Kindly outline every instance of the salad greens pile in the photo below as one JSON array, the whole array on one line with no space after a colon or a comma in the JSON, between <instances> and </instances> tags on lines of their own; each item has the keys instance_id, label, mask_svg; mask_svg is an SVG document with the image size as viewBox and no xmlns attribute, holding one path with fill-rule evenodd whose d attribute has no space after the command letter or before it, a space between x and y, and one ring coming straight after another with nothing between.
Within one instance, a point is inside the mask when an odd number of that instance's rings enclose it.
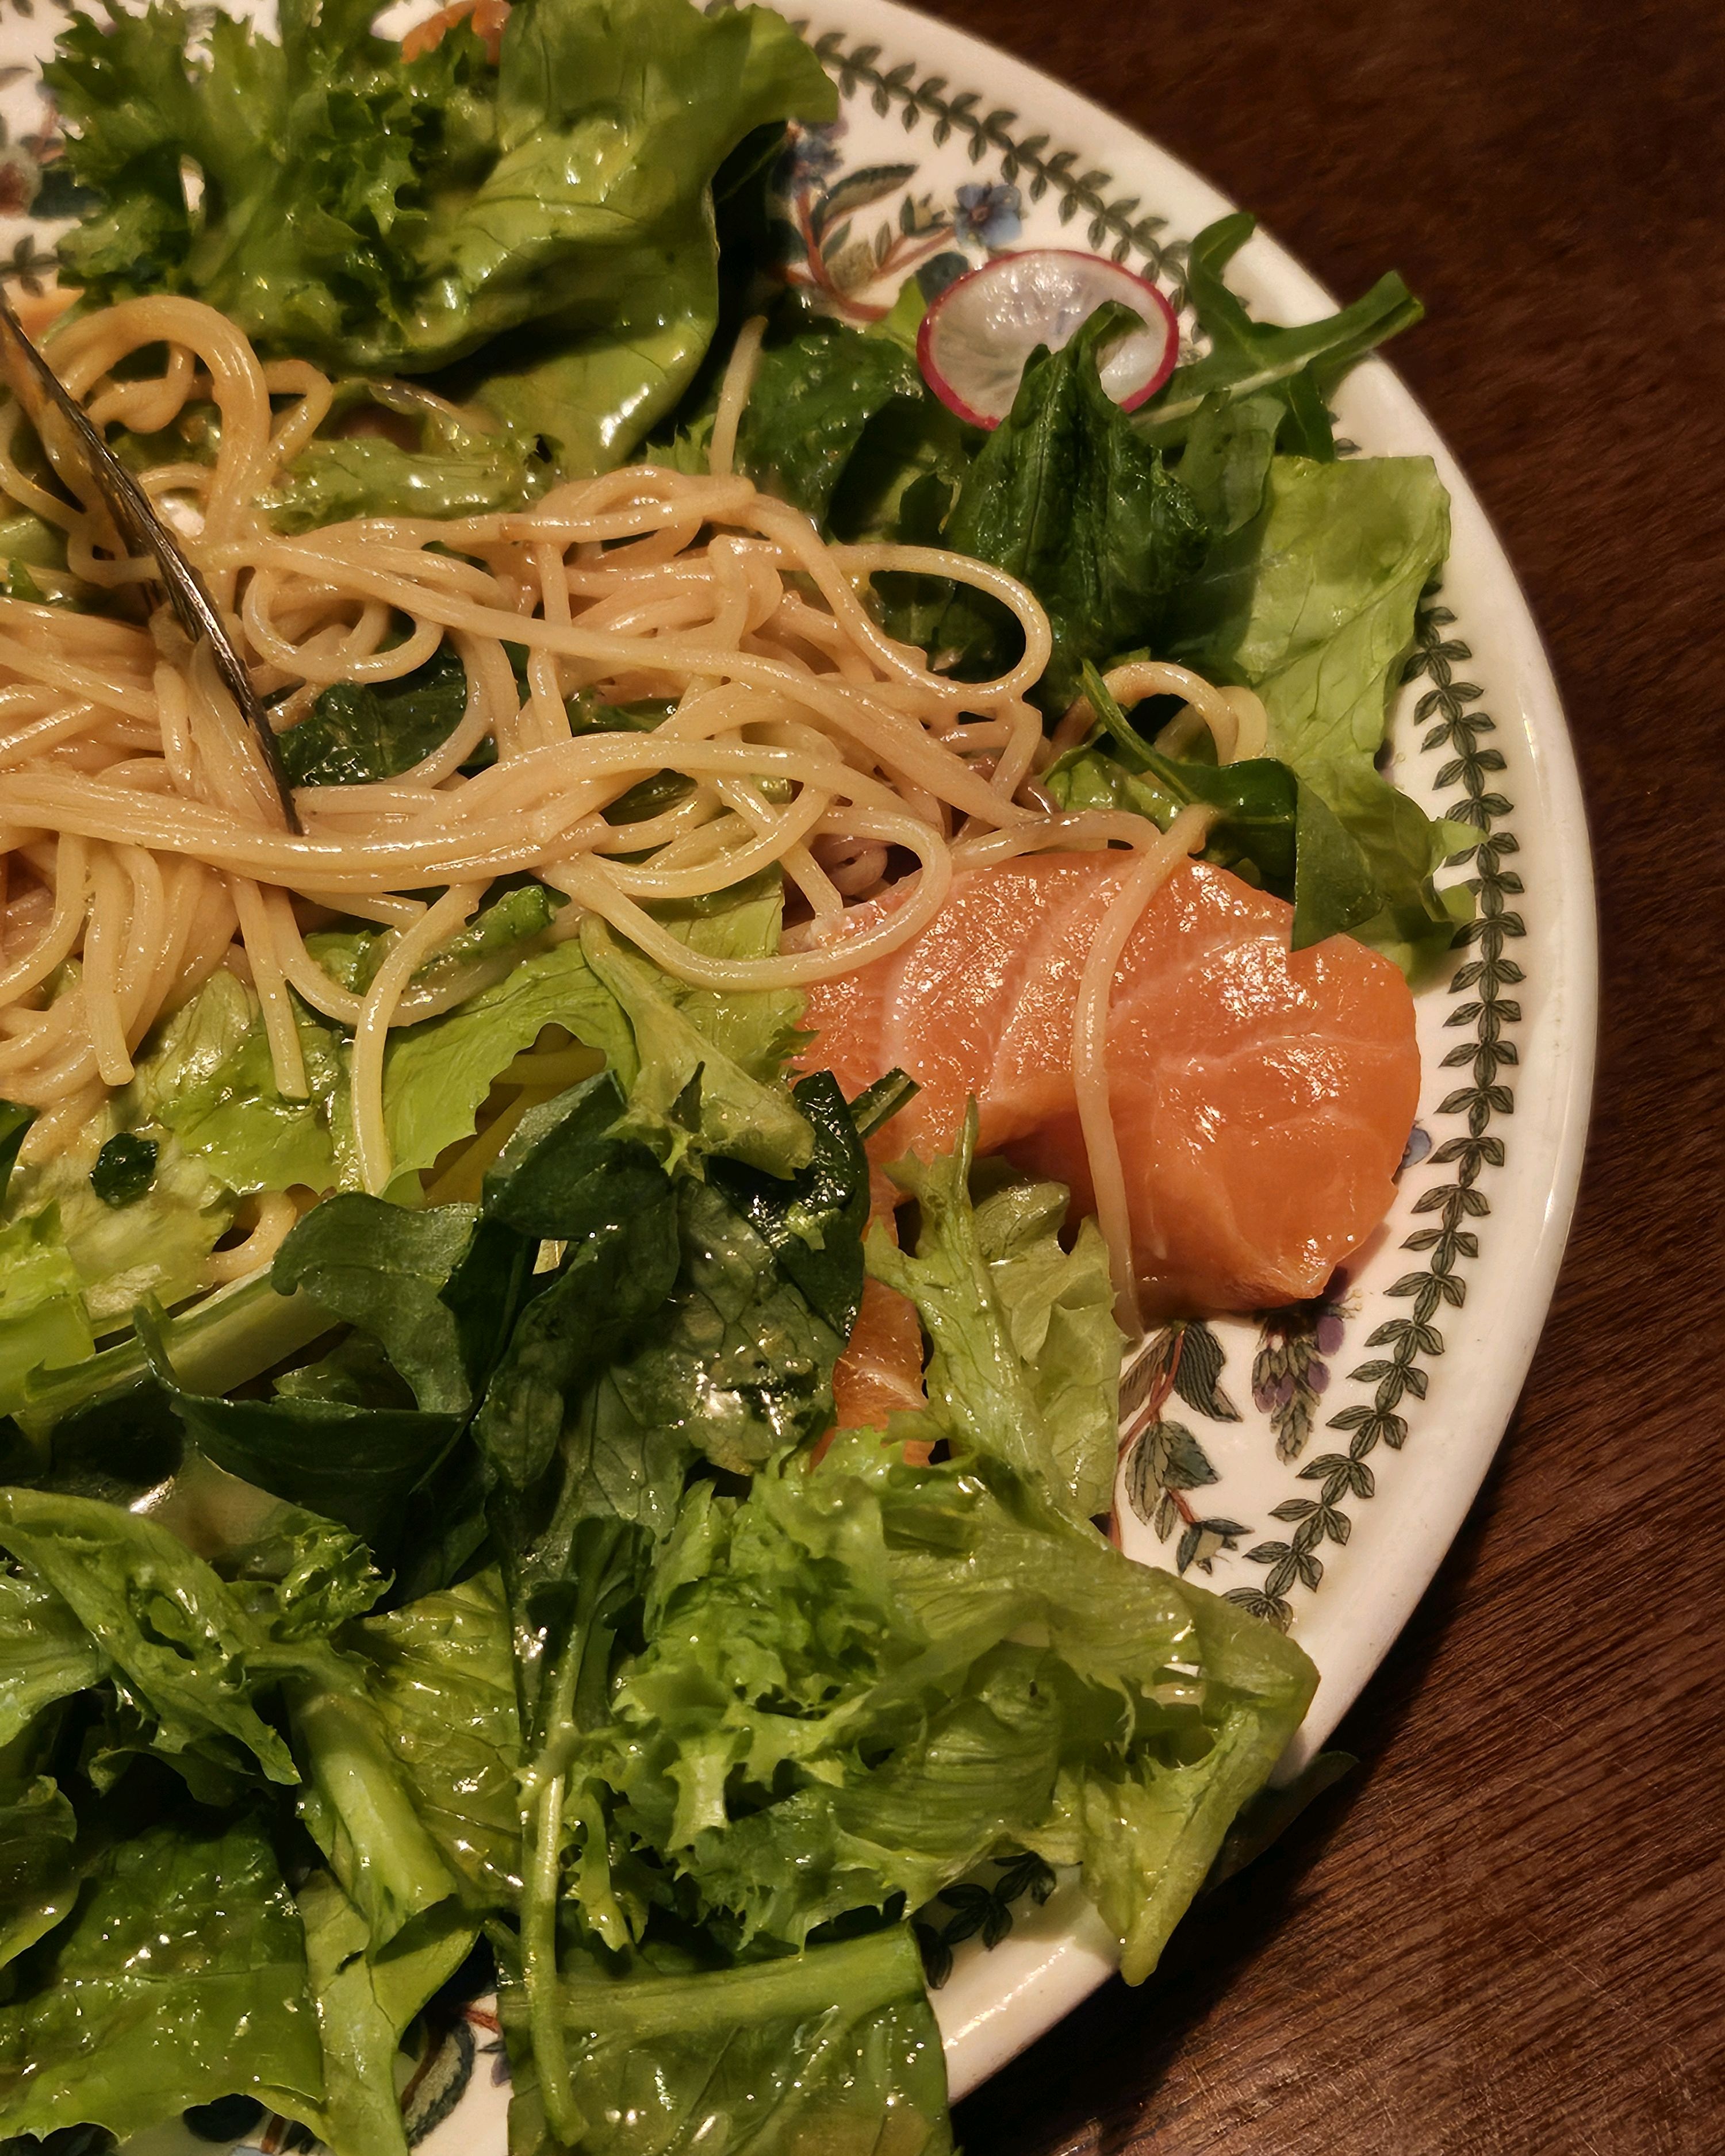
<instances>
[{"instance_id":1,"label":"salad greens pile","mask_svg":"<svg viewBox=\"0 0 1725 2156\"><path fill-rule=\"evenodd\" d=\"M495 1979L514 2080L511 2148L649 2155L736 2143L773 2156L952 2146L916 1915L990 1861L1070 1867L1141 1979L1302 1717L1316 1675L1297 1647L1211 1594L1129 1563L1097 1531L1116 1466L1120 1342L1099 1234L1066 1219L1066 1193L954 1153L896 1169L916 1226L907 1249L868 1229L867 1139L914 1090L896 1073L850 1102L824 1072L793 1081L799 998L692 990L530 879L506 880L414 978L445 1007L389 1037L383 1105L396 1178L381 1198L358 1190L347 1032L295 1000L307 1094L282 1096L255 993L222 970L144 1043L134 1075L56 1159L17 1167L28 1111L0 1112L0 2133L135 2133L223 2097L279 2109L345 2156L405 2156L396 2072L402 2041L439 1989ZM1012 571L1048 609L1055 654L1038 694L1051 719L1084 696L1093 723L1045 776L1060 804L1125 808L1165 824L1193 800L1218 808L1210 855L1293 901L1296 946L1349 929L1416 970L1450 941L1458 901L1431 875L1471 834L1430 820L1380 775L1386 705L1448 536L1446 497L1429 461L1339 454L1327 403L1345 369L1420 312L1394 277L1331 320L1291 330L1254 321L1224 280L1251 221L1225 218L1193 243L1189 279L1200 348L1130 418L1101 392L1098 357L1131 317L1105 308L1062 350L1034 356L1005 423L985 437L932 396L914 359L919 289L866 332L813 315L773 281L773 173L789 121L832 117L832 85L781 18L675 0L516 0L495 65L465 23L408 62L350 0L282 0L279 43L218 16L200 49L178 0L71 18L49 75L91 212L61 244L63 271L95 300L188 293L226 311L266 353L311 357L337 377L333 413L264 505L285 531L364 514L471 514L638 455L703 470L726 352L748 313L772 316L737 464L836 538L945 546ZM296 784L342 786L408 770L461 722L467 677L448 648L397 683L329 687L282 742ZM1230 767L1155 747L1161 714L1120 709L1101 674L1146 651L1255 689L1270 715L1268 752ZM924 1409L834 1437L833 1377L870 1272L914 1302L927 1348ZM1003 608L932 573L875 577L879 619L962 679L1012 665L1019 631ZM529 1108L470 1196L448 1200L438 1165L477 1129L496 1081L552 1027L566 1089ZM778 949L781 892L773 876L658 916L699 953L745 959ZM260 1274L200 1296L210 1260L258 1194L299 1186L323 1195ZM340 920L308 940L332 978L362 991L389 938ZM132 464L213 455L218 414L193 407L164 438L118 438ZM23 516L0 531L14 596L54 546ZM668 708L574 696L575 728L652 727ZM608 812L622 824L668 805L653 779Z\"/></svg>"},{"instance_id":2,"label":"salad greens pile","mask_svg":"<svg viewBox=\"0 0 1725 2156\"><path fill-rule=\"evenodd\" d=\"M135 1338L71 1371L27 1376L13 1436L26 1466L0 1502L0 2128L42 2135L78 2123L129 2133L217 2098L247 2095L306 2124L341 2156L400 2156L393 2061L408 2024L479 1947L494 1963L514 2073L513 2146L692 2150L745 2105L764 2148L810 2151L868 2142L887 2114L906 2152L949 2148L942 2075L911 1917L986 1859L1029 1851L1076 1870L1140 1979L1302 1716L1316 1676L1298 1648L1218 1598L1129 1563L1091 1524L1113 1477L1120 1344L1095 1226L1064 1244L1065 1192L974 1170L972 1131L949 1158L900 1170L922 1224L914 1250L865 1240L869 1169L861 1142L912 1090L895 1075L850 1104L825 1073L786 1082L787 1012L773 996L696 999L618 945L558 946L582 969L608 1066L526 1115L472 1203L409 1206L349 1191L315 1206L228 1317L223 1380L211 1379L213 1306L138 1309ZM832 1372L858 1313L866 1265L914 1300L930 1343L927 1414L817 1445L833 1419ZM730 938L777 937L758 900L717 916Z\"/></svg>"}]
</instances>

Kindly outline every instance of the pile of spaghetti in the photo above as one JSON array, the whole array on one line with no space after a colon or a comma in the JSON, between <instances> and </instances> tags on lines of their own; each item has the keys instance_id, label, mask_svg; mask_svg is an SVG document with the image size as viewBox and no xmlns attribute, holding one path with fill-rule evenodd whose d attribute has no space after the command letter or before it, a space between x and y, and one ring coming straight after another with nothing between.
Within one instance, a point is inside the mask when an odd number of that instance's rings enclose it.
<instances>
[{"instance_id":1,"label":"pile of spaghetti","mask_svg":"<svg viewBox=\"0 0 1725 2156\"><path fill-rule=\"evenodd\" d=\"M705 477L640 464L558 488L522 511L449 521L372 518L282 537L257 505L330 412L331 382L305 361L262 362L233 324L197 300L165 297L130 301L63 323L47 346L54 368L97 425L159 434L193 401L213 404L220 427L214 462L160 464L142 475L151 495L174 506L187 550L228 620L278 732L300 723L329 685L398 680L448 645L466 671L465 713L431 755L389 782L300 788L298 835L286 829L264 761L209 661L168 625L0 598L0 1095L39 1108L25 1158L49 1158L131 1074L133 1055L156 1023L226 965L259 998L280 1093L300 1097L306 1084L290 992L351 1033L357 1152L366 1187L381 1191L392 1172L382 1103L385 1039L474 991L471 977L429 988L414 978L502 877L527 873L567 898L554 934L595 913L671 974L716 990L793 987L850 970L914 937L937 913L956 870L1035 849L1127 846L1141 855L1098 938L1079 1005L1074 1047L1097 1192L1117 1182L1102 1050L1109 983L1134 921L1171 867L1204 842L1207 812L1188 809L1168 834L1134 814L1060 814L1036 784L1052 749L1027 693L1048 659L1049 627L1035 597L1004 572L946 550L827 544L808 519L730 470L756 338L741 339L722 392ZM894 570L942 577L991 593L1021 624L1023 656L997 680L961 683L880 630L865 602L870 577ZM729 888L774 863L783 874L789 923L777 957L726 961L691 952L648 908ZM108 591L152 578L153 563L125 557L103 512L29 476L21 419L0 433L0 488L64 531L72 573ZM1109 684L1119 694L1178 693L1226 758L1262 748L1263 710L1248 691L1215 690L1181 667L1119 669ZM362 993L335 981L307 949L306 934L336 918L382 925L388 954ZM575 728L569 709L578 691L592 706L660 698L669 715L648 730ZM604 812L644 779L670 775L669 806L628 823ZM840 936L847 910L891 887L896 901Z\"/></svg>"}]
</instances>

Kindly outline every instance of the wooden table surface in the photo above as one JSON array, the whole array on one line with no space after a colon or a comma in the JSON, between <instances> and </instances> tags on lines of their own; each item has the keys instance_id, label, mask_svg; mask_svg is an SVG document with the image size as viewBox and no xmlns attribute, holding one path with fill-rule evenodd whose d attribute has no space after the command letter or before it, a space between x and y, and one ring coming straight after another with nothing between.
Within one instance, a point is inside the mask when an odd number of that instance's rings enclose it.
<instances>
[{"instance_id":1,"label":"wooden table surface","mask_svg":"<svg viewBox=\"0 0 1725 2156\"><path fill-rule=\"evenodd\" d=\"M1603 1044L1592 1143L1575 1231L1547 1333L1495 1471L1419 1613L1340 1732L1363 1767L1179 1936L1161 1974L1137 1994L1112 1984L958 2110L968 2156L1716 2156L1725 2150L1725 1419L1722 1024L1725 967L1725 15L1717 0L937 0L932 11L1049 70L1137 124L1249 208L1332 288L1351 298L1392 264L1425 300L1430 317L1393 353L1497 521L1546 637L1579 745L1590 803L1604 918Z\"/></svg>"}]
</instances>

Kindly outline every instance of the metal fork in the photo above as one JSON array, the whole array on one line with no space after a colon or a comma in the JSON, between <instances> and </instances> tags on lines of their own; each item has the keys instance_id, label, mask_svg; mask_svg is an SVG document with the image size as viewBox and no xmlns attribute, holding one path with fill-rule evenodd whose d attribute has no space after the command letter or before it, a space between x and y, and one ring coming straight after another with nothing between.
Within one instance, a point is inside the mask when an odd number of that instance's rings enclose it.
<instances>
[{"instance_id":1,"label":"metal fork","mask_svg":"<svg viewBox=\"0 0 1725 2156\"><path fill-rule=\"evenodd\" d=\"M208 641L218 675L259 745L290 833L303 833L277 739L253 687L249 675L198 570L190 562L132 474L116 458L101 434L65 388L24 330L4 289L0 285L0 355L13 392L49 448L41 418L50 405L69 429L124 545L154 559L167 601L190 642Z\"/></svg>"}]
</instances>

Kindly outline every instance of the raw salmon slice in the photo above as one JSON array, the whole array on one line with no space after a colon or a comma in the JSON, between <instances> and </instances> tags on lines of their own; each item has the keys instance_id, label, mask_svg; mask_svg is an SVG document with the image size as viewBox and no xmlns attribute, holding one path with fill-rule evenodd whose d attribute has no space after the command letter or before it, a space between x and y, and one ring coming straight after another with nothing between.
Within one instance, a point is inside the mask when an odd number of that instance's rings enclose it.
<instances>
[{"instance_id":1,"label":"raw salmon slice","mask_svg":"<svg viewBox=\"0 0 1725 2156\"><path fill-rule=\"evenodd\" d=\"M1192 862L1170 876L1135 927L1116 976L1107 1040L1112 1102L1147 1314L1254 1310L1313 1295L1385 1214L1417 1102L1419 1070L1411 993L1394 966L1347 936L1291 953L1291 907L1212 865ZM978 1100L981 1147L1070 1184L1081 1209L1093 1204L1072 1073L1071 1029L1083 957L1127 869L1122 854L1042 855L960 875L937 920L901 951L810 991L804 1020L818 1036L802 1055L808 1069L830 1068L851 1095L897 1064L925 1089L870 1146L879 1161L914 1150L927 1158L949 1147L971 1095Z\"/></svg>"}]
</instances>

